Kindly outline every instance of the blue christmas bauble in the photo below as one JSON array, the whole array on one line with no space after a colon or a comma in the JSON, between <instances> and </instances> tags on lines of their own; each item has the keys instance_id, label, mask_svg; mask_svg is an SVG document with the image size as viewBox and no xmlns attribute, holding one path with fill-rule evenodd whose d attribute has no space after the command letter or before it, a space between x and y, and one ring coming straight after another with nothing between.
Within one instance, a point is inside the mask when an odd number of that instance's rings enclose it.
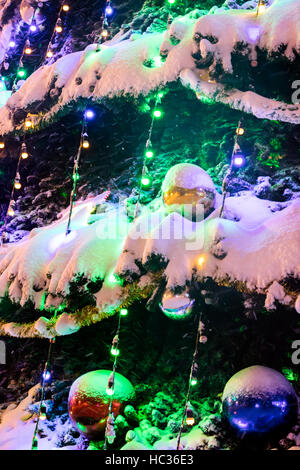
<instances>
[{"instance_id":1,"label":"blue christmas bauble","mask_svg":"<svg viewBox=\"0 0 300 470\"><path fill-rule=\"evenodd\" d=\"M223 405L223 413L233 429L239 433L245 434L260 435L287 429L295 423L297 418L298 402L296 394L292 386L280 372L270 368L256 365L242 370L235 374L227 383L224 390L222 399Z\"/></svg>"}]
</instances>

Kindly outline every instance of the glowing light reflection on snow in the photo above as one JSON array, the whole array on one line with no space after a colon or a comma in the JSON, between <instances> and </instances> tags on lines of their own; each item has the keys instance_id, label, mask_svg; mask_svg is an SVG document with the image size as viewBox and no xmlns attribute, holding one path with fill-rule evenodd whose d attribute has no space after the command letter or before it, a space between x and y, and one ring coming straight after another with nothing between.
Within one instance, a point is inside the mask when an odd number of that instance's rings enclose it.
<instances>
[{"instance_id":1,"label":"glowing light reflection on snow","mask_svg":"<svg viewBox=\"0 0 300 470\"><path fill-rule=\"evenodd\" d=\"M54 253L57 249L61 247L61 245L64 245L72 241L76 238L77 234L76 231L72 231L67 235L64 233L60 233L52 238L49 243L48 248L50 253Z\"/></svg>"},{"instance_id":2,"label":"glowing light reflection on snow","mask_svg":"<svg viewBox=\"0 0 300 470\"><path fill-rule=\"evenodd\" d=\"M253 43L255 43L258 39L261 33L260 28L256 26L252 26L247 28L247 32L249 40Z\"/></svg>"}]
</instances>

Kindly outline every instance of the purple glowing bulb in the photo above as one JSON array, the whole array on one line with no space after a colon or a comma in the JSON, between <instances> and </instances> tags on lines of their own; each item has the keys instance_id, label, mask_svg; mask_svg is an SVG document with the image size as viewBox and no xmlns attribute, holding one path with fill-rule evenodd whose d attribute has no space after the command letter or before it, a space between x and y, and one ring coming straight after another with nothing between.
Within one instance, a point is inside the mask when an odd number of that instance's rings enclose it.
<instances>
[{"instance_id":1,"label":"purple glowing bulb","mask_svg":"<svg viewBox=\"0 0 300 470\"><path fill-rule=\"evenodd\" d=\"M49 381L51 378L51 373L50 371L47 371L43 372L43 377L44 381Z\"/></svg>"},{"instance_id":2,"label":"purple glowing bulb","mask_svg":"<svg viewBox=\"0 0 300 470\"><path fill-rule=\"evenodd\" d=\"M105 10L107 16L111 16L112 15L114 10L113 9L111 5L108 5Z\"/></svg>"}]
</instances>

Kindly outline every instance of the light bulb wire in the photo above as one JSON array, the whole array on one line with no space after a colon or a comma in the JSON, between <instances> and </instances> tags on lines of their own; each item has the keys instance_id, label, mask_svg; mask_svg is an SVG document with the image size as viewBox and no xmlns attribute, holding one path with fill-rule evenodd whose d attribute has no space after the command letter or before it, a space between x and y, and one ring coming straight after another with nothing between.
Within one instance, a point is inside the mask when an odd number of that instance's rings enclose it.
<instances>
[{"instance_id":1,"label":"light bulb wire","mask_svg":"<svg viewBox=\"0 0 300 470\"><path fill-rule=\"evenodd\" d=\"M48 53L51 49L52 42L56 34L56 28L58 24L59 20L61 20L61 15L64 10L63 11L63 7L65 4L65 0L62 0L62 1L58 14L54 27L52 34L47 46L46 52L38 68L42 65L44 64L48 57L47 56Z\"/></svg>"},{"instance_id":2,"label":"light bulb wire","mask_svg":"<svg viewBox=\"0 0 300 470\"><path fill-rule=\"evenodd\" d=\"M84 138L84 134L86 133L87 127L87 122L86 113L85 111L82 123L80 141L76 156L75 156L74 160L72 176L72 181L73 179L71 194L70 192L69 211L67 225L65 235L67 236L71 231L71 224L73 209L74 203L75 205L76 195L77 181L79 176L79 172L78 172Z\"/></svg>"},{"instance_id":3,"label":"light bulb wire","mask_svg":"<svg viewBox=\"0 0 300 470\"><path fill-rule=\"evenodd\" d=\"M18 79L18 75L21 68L22 66L23 68L23 60L25 55L25 51L28 46L28 43L30 35L30 28L35 20L35 16L38 8L37 7L34 11L32 16L30 22L26 36L26 37L22 53L19 60L17 69L15 77L13 82L12 89L12 94L16 92L16 84Z\"/></svg>"},{"instance_id":4,"label":"light bulb wire","mask_svg":"<svg viewBox=\"0 0 300 470\"><path fill-rule=\"evenodd\" d=\"M107 440L108 425L109 417L111 416L112 412L113 395L111 395L109 399L108 414L108 416L105 429L105 437L103 450L107 450L108 438ZM119 345L119 337L121 326L121 316L122 318L121 312L119 312L118 323L117 329L115 334L114 337L117 337L117 341L114 345L118 351ZM114 359L112 371L113 379L113 384L112 388L114 392L114 383L115 375L117 367L118 355L114 355Z\"/></svg>"},{"instance_id":5,"label":"light bulb wire","mask_svg":"<svg viewBox=\"0 0 300 470\"><path fill-rule=\"evenodd\" d=\"M52 351L54 342L55 342L55 338L51 338L49 344L47 359L44 366L42 377L42 381L41 398L39 407L38 412L37 419L35 427L32 441L31 450L35 450L35 445L36 437L38 432L41 413L42 408L43 406L45 394L46 380L46 375L48 371L51 358Z\"/></svg>"},{"instance_id":6,"label":"light bulb wire","mask_svg":"<svg viewBox=\"0 0 300 470\"><path fill-rule=\"evenodd\" d=\"M189 383L187 391L183 414L180 428L179 433L177 439L177 443L176 450L181 450L180 447L182 434L184 426L186 416L190 398L191 388L191 383L193 375L194 369L195 364L198 352L200 335L201 335L201 324L202 314L200 311L199 318L198 327L196 336L194 352L192 357L192 361L190 370L189 379Z\"/></svg>"},{"instance_id":7,"label":"light bulb wire","mask_svg":"<svg viewBox=\"0 0 300 470\"><path fill-rule=\"evenodd\" d=\"M134 218L134 219L138 216L138 212L141 195L142 189L142 178L148 174L148 168L146 162L146 157L144 154L142 172L138 188L138 195L135 207ZM148 137L145 146L145 150L146 152L147 148L152 146L152 142L151 141L153 133L155 117L154 112L158 104L161 100L161 98L157 94L154 106L154 111L153 111L149 129L148 133Z\"/></svg>"},{"instance_id":8,"label":"light bulb wire","mask_svg":"<svg viewBox=\"0 0 300 470\"><path fill-rule=\"evenodd\" d=\"M107 7L110 6L110 0L106 0L106 2L104 8L103 13L101 17L102 23L101 23L99 40L97 45L96 52L99 52L100 48L102 43L106 41L107 37L102 36L102 33L107 26L108 29L109 23L108 25L107 11Z\"/></svg>"},{"instance_id":9,"label":"light bulb wire","mask_svg":"<svg viewBox=\"0 0 300 470\"><path fill-rule=\"evenodd\" d=\"M14 199L15 187L16 180L20 170L20 166L21 160L22 159L21 155L21 151L17 162L17 164L15 174L15 176L13 180L12 190L11 190L9 202L8 206L4 220L4 222L1 228L2 234L1 232L1 237L0 246L3 247L4 243L5 236L5 232L7 225L9 215L8 212Z\"/></svg>"},{"instance_id":10,"label":"light bulb wire","mask_svg":"<svg viewBox=\"0 0 300 470\"><path fill-rule=\"evenodd\" d=\"M230 165L227 171L223 180L222 187L222 202L219 214L219 217L222 218L225 206L225 202L227 195L227 190L230 177L232 172L236 150L238 143L239 132L241 128L241 119L238 123L238 128L237 126L234 138L234 143L231 155Z\"/></svg>"}]
</instances>

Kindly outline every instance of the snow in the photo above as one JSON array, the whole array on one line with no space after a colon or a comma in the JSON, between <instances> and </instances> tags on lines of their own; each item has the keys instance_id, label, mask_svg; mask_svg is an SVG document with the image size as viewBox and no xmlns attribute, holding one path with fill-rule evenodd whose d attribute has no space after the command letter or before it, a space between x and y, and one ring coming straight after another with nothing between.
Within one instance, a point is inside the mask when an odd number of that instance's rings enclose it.
<instances>
[{"instance_id":1,"label":"snow","mask_svg":"<svg viewBox=\"0 0 300 470\"><path fill-rule=\"evenodd\" d=\"M134 439L134 440L131 441L125 444L120 450L132 451L151 450L152 448L149 444L147 445L144 444Z\"/></svg>"},{"instance_id":2,"label":"snow","mask_svg":"<svg viewBox=\"0 0 300 470\"><path fill-rule=\"evenodd\" d=\"M53 97L58 96L57 103L45 114L39 118L47 122L61 109L70 103L84 97L101 101L105 97L123 96L127 94L135 96L141 94L146 95L153 90L181 78L183 84L216 101L253 114L258 117L295 123L300 123L300 105L289 105L260 96L250 91L243 92L236 90L225 91L224 87L201 79L192 56L199 48L204 58L211 54L214 62L206 72L215 67L217 61L221 60L226 70L231 71L231 53L237 42L245 42L252 60L256 61L256 47L267 48L269 54L278 49L282 42L288 46L282 54L293 60L299 47L300 12L295 0L275 0L271 7L263 14L256 17L256 10L228 10L202 16L198 19L194 11L182 17L177 17L164 33L145 33L141 35L119 35L102 45L99 52L96 44L89 45L85 50L64 56L51 65L44 66L37 70L14 95L9 98L6 105L0 111L0 133L3 135L13 130L15 126L11 112L19 108L28 109L33 103L45 100L48 94ZM161 53L167 56L165 62L157 67L147 67L144 63ZM214 44L202 36L215 36L219 40ZM195 34L201 34L199 45L193 39ZM174 44L174 37L178 43Z\"/></svg>"},{"instance_id":3,"label":"snow","mask_svg":"<svg viewBox=\"0 0 300 470\"><path fill-rule=\"evenodd\" d=\"M32 420L22 420L28 413L28 406L33 403L33 400L39 388L39 384L29 390L28 395L20 404L13 409L8 408L3 414L0 426L0 450L10 450L8 449L20 450L31 449L31 443L35 426Z\"/></svg>"},{"instance_id":4,"label":"snow","mask_svg":"<svg viewBox=\"0 0 300 470\"><path fill-rule=\"evenodd\" d=\"M20 7L20 12L22 20L28 24L30 24L34 13L34 8L29 0L22 0Z\"/></svg>"},{"instance_id":5,"label":"snow","mask_svg":"<svg viewBox=\"0 0 300 470\"><path fill-rule=\"evenodd\" d=\"M276 281L274 281L268 289L266 298L265 302L265 306L267 310L271 310L276 308L275 301L276 300L284 304L289 304L291 301L291 297L285 294L284 288Z\"/></svg>"},{"instance_id":6,"label":"snow","mask_svg":"<svg viewBox=\"0 0 300 470\"><path fill-rule=\"evenodd\" d=\"M106 391L110 377L113 371L102 369L88 372L82 375L75 380L70 388L68 402L69 400L69 407L74 402L87 399L97 399L98 403L107 402L107 395ZM135 393L133 386L128 379L119 373L115 371L114 380L114 384L115 388L114 399L124 403L132 401L134 399Z\"/></svg>"},{"instance_id":7,"label":"snow","mask_svg":"<svg viewBox=\"0 0 300 470\"><path fill-rule=\"evenodd\" d=\"M183 434L180 443L180 450L188 450L210 449L218 448L219 445L215 436L208 436L203 433L200 428L195 427L189 432ZM164 438L155 442L153 449L161 451L164 450L177 450L177 437L170 439L164 436Z\"/></svg>"},{"instance_id":8,"label":"snow","mask_svg":"<svg viewBox=\"0 0 300 470\"><path fill-rule=\"evenodd\" d=\"M60 335L67 335L72 334L79 330L80 326L76 324L74 318L66 313L63 313L58 319L56 322L55 327L56 332Z\"/></svg>"},{"instance_id":9,"label":"snow","mask_svg":"<svg viewBox=\"0 0 300 470\"><path fill-rule=\"evenodd\" d=\"M196 165L188 163L182 163L173 166L167 173L164 179L162 186L162 191L164 192L169 191L172 187L177 186L188 189L200 188L211 191L215 194L215 187L213 182L209 175L201 168Z\"/></svg>"},{"instance_id":10,"label":"snow","mask_svg":"<svg viewBox=\"0 0 300 470\"><path fill-rule=\"evenodd\" d=\"M37 408L40 403L35 401L35 397L40 386L39 383L29 390L27 397L21 401L18 405L12 404L3 412L0 427L0 450L31 450L32 441L35 427L36 414L30 410L33 403ZM38 437L38 450L50 450L54 449L59 450L59 446L56 446L57 440L62 425L58 419L55 425L51 422L52 427L47 427L47 421L40 421L39 427L42 431L43 437ZM74 450L78 447L74 446L65 446L62 450Z\"/></svg>"},{"instance_id":11,"label":"snow","mask_svg":"<svg viewBox=\"0 0 300 470\"><path fill-rule=\"evenodd\" d=\"M296 124L300 123L300 104L288 104L261 96L251 91L242 92L236 89L227 89L224 85L209 82L200 78L200 72L189 69L184 69L180 74L180 78L184 86L193 90L200 95L200 100L203 95L203 97L228 105L233 108L244 112L252 114L258 118L263 119L277 120Z\"/></svg>"},{"instance_id":12,"label":"snow","mask_svg":"<svg viewBox=\"0 0 300 470\"><path fill-rule=\"evenodd\" d=\"M295 304L295 308L298 314L299 312L300 314L300 294L299 294L296 300Z\"/></svg>"},{"instance_id":13,"label":"snow","mask_svg":"<svg viewBox=\"0 0 300 470\"><path fill-rule=\"evenodd\" d=\"M78 274L83 273L90 279L96 280L98 278L104 279L104 284L111 286L110 278L116 259L122 250L123 240L115 230L115 239L110 239L107 234L113 229L112 219L116 209L112 208L112 213L108 213L107 218L91 225L86 224L92 205L103 201L105 196L101 195L96 198L86 200L84 203L78 204L73 213L71 234L65 236L68 214L66 210L60 220L47 227L33 230L28 237L19 242L3 248L1 252L0 270L2 274L0 278L0 295L4 295L9 285L9 296L23 305L29 298L33 299L38 308L42 298L42 291L55 296L65 296L68 292L70 280ZM126 228L126 221L123 215L118 213L116 230ZM116 285L112 290L118 290ZM98 305L100 306L101 296Z\"/></svg>"},{"instance_id":14,"label":"snow","mask_svg":"<svg viewBox=\"0 0 300 470\"><path fill-rule=\"evenodd\" d=\"M274 394L277 392L283 392L294 395L296 394L291 384L285 378L282 374L275 370L264 366L255 365L244 369L235 374L227 383L224 390L222 399L223 401L228 397L233 396L238 396L241 394L245 395L250 393L265 394L269 393Z\"/></svg>"},{"instance_id":15,"label":"snow","mask_svg":"<svg viewBox=\"0 0 300 470\"><path fill-rule=\"evenodd\" d=\"M139 277L138 285L142 290L157 283L147 266L154 253L167 262L163 274L166 279L168 292L179 286L184 287L193 277L200 281L211 278L218 283L234 284L237 280L244 284L246 288L266 295L266 307L272 309L275 301L292 306L296 300L286 293L282 281L290 276L298 278L300 270L300 256L298 248L300 239L300 200L296 199L283 203L259 199L252 191L245 191L240 195L226 198L224 213L224 218L219 218L220 198L216 198L215 210L205 219L195 223L175 212L166 211L161 201L153 212L149 207L145 207L140 217L130 224L127 219L124 207L106 202L106 211L91 224L87 223L92 208L100 201L105 201L105 194L79 202L74 208L70 234L66 238L65 233L68 211L63 212L59 220L44 228L35 229L22 241L9 244L0 249L0 296L9 295L11 299L23 305L30 298L38 309L46 296L45 309L63 304L68 293L71 281L81 274L88 280L103 279L103 286L95 295L97 309L92 314L92 322L101 321L103 314L112 315L116 308L127 299L128 292L119 283L114 274L134 273ZM8 323L0 325L1 332L15 336L51 336L69 334L81 327L81 319L75 315L64 312L51 324L44 317L32 325ZM142 276L138 267L141 262L148 273Z\"/></svg>"}]
</instances>

